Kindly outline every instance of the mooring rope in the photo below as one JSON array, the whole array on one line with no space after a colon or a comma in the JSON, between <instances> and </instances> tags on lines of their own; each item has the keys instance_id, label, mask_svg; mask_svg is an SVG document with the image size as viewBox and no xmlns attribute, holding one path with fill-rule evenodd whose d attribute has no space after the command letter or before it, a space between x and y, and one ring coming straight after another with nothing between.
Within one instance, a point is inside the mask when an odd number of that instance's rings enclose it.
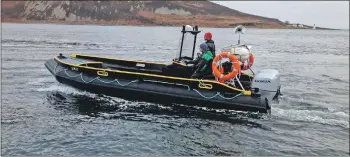
<instances>
[{"instance_id":1,"label":"mooring rope","mask_svg":"<svg viewBox=\"0 0 350 157\"><path fill-rule=\"evenodd\" d=\"M67 67L66 69L56 72L56 71L58 64L59 63L57 63L54 69L54 71L55 75L63 71L69 77L75 78L80 76L80 77L83 82L88 84L96 80L97 80L103 83L110 84L114 82L116 82L121 86L127 86L133 83L139 82L137 81L139 80L134 80L125 84L121 84L118 80L119 79L115 79L111 81L107 82L103 80L102 81L98 75L96 78L92 79L89 81L84 80L83 77L83 72L75 76L73 76L67 73L68 69ZM225 97L218 92L215 95L211 96L206 96L199 92L198 90L194 89L192 90L194 91L200 95L202 97L206 99L212 99L218 96L219 96L224 99L229 100L236 98L239 96L243 95L243 93L240 93L230 98ZM188 87L188 91L191 91L191 89L189 85L184 85ZM199 80L197 79L200 84L203 85L203 84L202 80Z\"/></svg>"}]
</instances>

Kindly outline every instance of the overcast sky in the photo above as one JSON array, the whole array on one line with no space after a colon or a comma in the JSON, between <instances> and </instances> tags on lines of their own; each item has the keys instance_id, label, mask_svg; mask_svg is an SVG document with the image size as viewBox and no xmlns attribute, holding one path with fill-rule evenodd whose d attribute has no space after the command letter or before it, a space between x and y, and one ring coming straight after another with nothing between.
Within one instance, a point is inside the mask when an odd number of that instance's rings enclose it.
<instances>
[{"instance_id":1,"label":"overcast sky","mask_svg":"<svg viewBox=\"0 0 350 157\"><path fill-rule=\"evenodd\" d=\"M212 1L212 2L246 13L263 16L267 17L276 18L282 21L288 21L292 23L299 23L309 25L314 25L321 27L334 28L345 29L349 29L349 1Z\"/></svg>"}]
</instances>

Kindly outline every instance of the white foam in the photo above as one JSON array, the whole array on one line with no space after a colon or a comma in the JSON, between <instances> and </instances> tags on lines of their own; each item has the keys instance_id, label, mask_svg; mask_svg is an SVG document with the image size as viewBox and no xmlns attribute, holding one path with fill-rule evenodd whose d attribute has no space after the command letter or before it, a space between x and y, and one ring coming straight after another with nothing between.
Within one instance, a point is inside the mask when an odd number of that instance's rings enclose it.
<instances>
[{"instance_id":1,"label":"white foam","mask_svg":"<svg viewBox=\"0 0 350 157\"><path fill-rule=\"evenodd\" d=\"M35 90L41 92L54 91L58 91L66 94L79 95L83 95L91 97L97 97L97 95L86 91L79 90L75 88L62 84L53 84L47 87L39 88L38 88Z\"/></svg>"},{"instance_id":2,"label":"white foam","mask_svg":"<svg viewBox=\"0 0 350 157\"><path fill-rule=\"evenodd\" d=\"M108 96L103 96L105 97L99 97L99 99L107 101L109 99L111 99L107 102L110 102L103 105L110 106L114 106L117 104L115 103L120 104L124 104L119 106L123 106L125 104L129 104L126 102L130 102L121 98Z\"/></svg>"},{"instance_id":3,"label":"white foam","mask_svg":"<svg viewBox=\"0 0 350 157\"><path fill-rule=\"evenodd\" d=\"M329 125L340 126L345 128L349 128L349 116L347 113L340 111L327 111L307 110L288 109L284 109L277 107L279 106L273 106L271 110L271 114L275 117L278 118L287 119L291 121L295 121L312 122Z\"/></svg>"},{"instance_id":4,"label":"white foam","mask_svg":"<svg viewBox=\"0 0 350 157\"><path fill-rule=\"evenodd\" d=\"M130 103L124 103L118 106L121 108L121 112L122 111L128 108L129 107L138 107L142 105L145 106L158 105L156 104L144 102L131 102L130 100ZM125 99L124 101L126 101Z\"/></svg>"}]
</instances>

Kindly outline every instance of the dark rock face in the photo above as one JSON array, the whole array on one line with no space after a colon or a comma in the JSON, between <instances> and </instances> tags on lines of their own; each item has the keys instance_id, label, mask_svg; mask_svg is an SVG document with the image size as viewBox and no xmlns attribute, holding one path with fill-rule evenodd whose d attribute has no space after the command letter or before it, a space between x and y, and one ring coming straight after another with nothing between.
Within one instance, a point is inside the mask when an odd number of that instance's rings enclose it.
<instances>
[{"instance_id":1,"label":"dark rock face","mask_svg":"<svg viewBox=\"0 0 350 157\"><path fill-rule=\"evenodd\" d=\"M2 1L2 19L15 19L41 21L47 21L78 22L90 22L115 24L122 23L143 25L141 24L160 25L180 25L180 23L187 23L191 24L195 15L197 24L207 26L232 26L241 23L248 23L247 26L270 25L282 26L282 22L276 19L262 17L244 13L207 1Z\"/></svg>"}]
</instances>

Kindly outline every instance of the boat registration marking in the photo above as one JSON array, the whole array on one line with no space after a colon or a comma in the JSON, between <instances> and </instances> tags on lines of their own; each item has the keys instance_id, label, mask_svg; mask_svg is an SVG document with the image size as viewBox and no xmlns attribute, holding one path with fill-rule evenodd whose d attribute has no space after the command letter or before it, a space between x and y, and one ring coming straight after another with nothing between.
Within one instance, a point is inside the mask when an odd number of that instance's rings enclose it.
<instances>
[{"instance_id":1,"label":"boat registration marking","mask_svg":"<svg viewBox=\"0 0 350 157\"><path fill-rule=\"evenodd\" d=\"M74 71L78 71L78 68L76 67L72 67L70 68Z\"/></svg>"},{"instance_id":2,"label":"boat registration marking","mask_svg":"<svg viewBox=\"0 0 350 157\"><path fill-rule=\"evenodd\" d=\"M136 66L139 67L145 67L145 64L139 63L137 63Z\"/></svg>"}]
</instances>

